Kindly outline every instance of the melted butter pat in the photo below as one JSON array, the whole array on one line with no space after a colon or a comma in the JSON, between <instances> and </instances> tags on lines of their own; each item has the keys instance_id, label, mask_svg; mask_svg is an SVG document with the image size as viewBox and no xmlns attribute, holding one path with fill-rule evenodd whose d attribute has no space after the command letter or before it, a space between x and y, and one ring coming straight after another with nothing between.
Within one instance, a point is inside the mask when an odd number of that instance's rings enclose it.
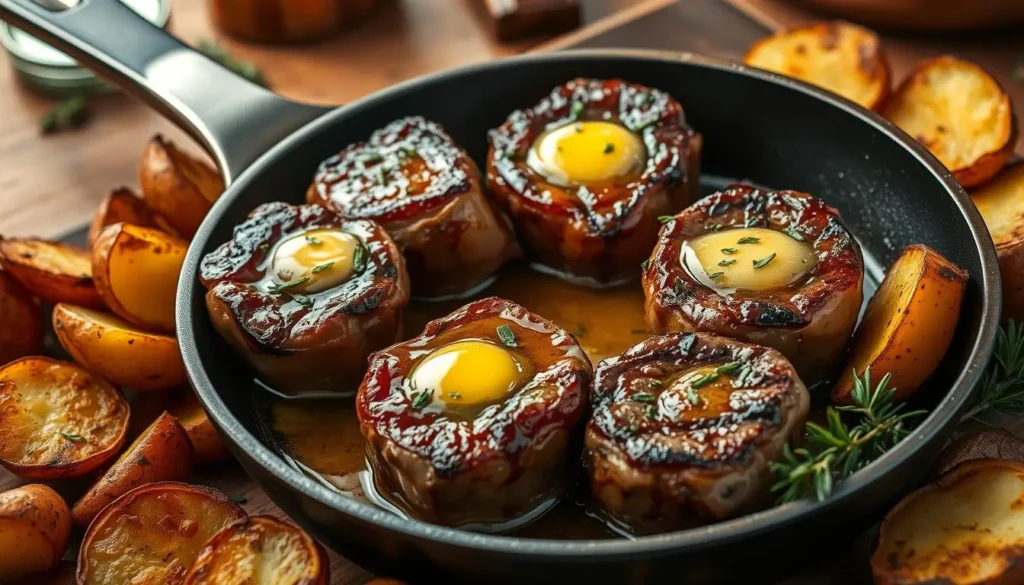
<instances>
[{"instance_id":1,"label":"melted butter pat","mask_svg":"<svg viewBox=\"0 0 1024 585\"><path fill-rule=\"evenodd\" d=\"M761 228L745 228L706 234L685 243L682 256L685 269L701 283L720 292L729 293L738 290L766 290L785 287L797 283L816 266L817 258L811 245L805 241L800 241L782 232Z\"/></svg>"},{"instance_id":2,"label":"melted butter pat","mask_svg":"<svg viewBox=\"0 0 1024 585\"><path fill-rule=\"evenodd\" d=\"M335 229L315 229L290 238L281 243L274 252L271 268L272 275L282 283L309 279L288 289L300 293L316 293L335 287L349 280L356 272L354 262L356 251L362 244L354 235Z\"/></svg>"},{"instance_id":3,"label":"melted butter pat","mask_svg":"<svg viewBox=\"0 0 1024 585\"><path fill-rule=\"evenodd\" d=\"M447 405L460 406L477 406L498 402L512 392L523 378L523 367L517 358L503 347L482 340L464 340L447 345L436 350L423 359L411 373L407 391L412 400L418 392L431 391L433 398L439 399Z\"/></svg>"},{"instance_id":4,"label":"melted butter pat","mask_svg":"<svg viewBox=\"0 0 1024 585\"><path fill-rule=\"evenodd\" d=\"M546 132L539 137L529 152L527 162L532 169L555 184L566 185L573 183L599 182L626 175L640 168L646 156L645 147L640 137L619 124L602 121L588 121L566 125Z\"/></svg>"}]
</instances>

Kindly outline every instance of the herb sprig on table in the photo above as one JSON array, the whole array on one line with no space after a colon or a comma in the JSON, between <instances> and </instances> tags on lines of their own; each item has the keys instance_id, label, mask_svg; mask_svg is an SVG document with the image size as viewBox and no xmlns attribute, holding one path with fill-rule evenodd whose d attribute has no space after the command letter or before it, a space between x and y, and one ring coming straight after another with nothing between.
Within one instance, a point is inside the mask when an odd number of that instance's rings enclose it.
<instances>
[{"instance_id":1,"label":"herb sprig on table","mask_svg":"<svg viewBox=\"0 0 1024 585\"><path fill-rule=\"evenodd\" d=\"M1019 416L1024 416L1024 328L1012 320L1007 320L1000 329L997 336L993 357L986 370L977 402L963 417L963 419L978 419L984 414L995 412Z\"/></svg>"}]
</instances>

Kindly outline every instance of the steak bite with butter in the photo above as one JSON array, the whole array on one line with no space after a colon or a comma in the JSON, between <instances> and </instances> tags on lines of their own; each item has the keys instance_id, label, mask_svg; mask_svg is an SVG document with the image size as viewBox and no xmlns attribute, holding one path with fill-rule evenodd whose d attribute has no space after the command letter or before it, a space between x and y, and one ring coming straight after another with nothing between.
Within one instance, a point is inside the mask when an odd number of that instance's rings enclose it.
<instances>
[{"instance_id":1,"label":"steak bite with butter","mask_svg":"<svg viewBox=\"0 0 1024 585\"><path fill-rule=\"evenodd\" d=\"M342 219L319 206L270 203L257 207L242 224L235 227L232 239L203 258L199 279L207 289L206 302L211 321L223 338L256 369L263 381L275 389L288 394L319 391L354 392L364 372L366 360L370 353L395 342L401 333L402 315L409 298L409 281L401 254L387 233L375 221Z\"/></svg>"},{"instance_id":2,"label":"steak bite with butter","mask_svg":"<svg viewBox=\"0 0 1024 585\"><path fill-rule=\"evenodd\" d=\"M367 141L349 145L338 154L322 162L307 193L307 202L319 204L346 218L373 220L381 224L402 249L411 278L414 297L437 298L466 296L488 285L504 261L521 255L509 222L483 193L479 169L466 152L456 145L439 124L415 116L397 120L373 133Z\"/></svg>"},{"instance_id":3,"label":"steak bite with butter","mask_svg":"<svg viewBox=\"0 0 1024 585\"><path fill-rule=\"evenodd\" d=\"M368 465L377 495L417 519L433 523L499 532L529 522L550 509L569 489L579 458L578 447L592 374L591 364L574 338L563 329L509 301L492 296L466 305L449 315L429 323L421 335L375 353L356 398L357 413L366 443Z\"/></svg>"},{"instance_id":4,"label":"steak bite with butter","mask_svg":"<svg viewBox=\"0 0 1024 585\"><path fill-rule=\"evenodd\" d=\"M790 360L806 384L813 385L834 379L856 322L862 299L864 271L861 249L833 207L808 194L792 191L770 191L739 184L706 197L675 216L662 227L657 244L642 274L648 323L655 332L692 331L709 332L775 348Z\"/></svg>"},{"instance_id":5,"label":"steak bite with butter","mask_svg":"<svg viewBox=\"0 0 1024 585\"><path fill-rule=\"evenodd\" d=\"M612 521L637 534L668 532L733 517L768 503L771 481L769 464L782 456L784 446L802 431L810 403L808 392L788 361L776 350L704 333L675 333L649 339L628 349L623 355L601 361L596 370L592 412L585 435L585 459L595 500Z\"/></svg>"}]
</instances>

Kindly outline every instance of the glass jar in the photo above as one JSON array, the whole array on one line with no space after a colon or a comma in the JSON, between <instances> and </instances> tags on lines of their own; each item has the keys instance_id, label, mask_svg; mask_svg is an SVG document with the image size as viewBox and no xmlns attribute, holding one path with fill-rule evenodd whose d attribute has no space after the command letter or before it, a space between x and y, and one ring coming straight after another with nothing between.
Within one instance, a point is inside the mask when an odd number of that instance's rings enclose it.
<instances>
[{"instance_id":1,"label":"glass jar","mask_svg":"<svg viewBox=\"0 0 1024 585\"><path fill-rule=\"evenodd\" d=\"M212 18L219 28L231 36L252 41L271 43L282 43L312 40L325 37L364 21L380 2L376 0L208 0Z\"/></svg>"}]
</instances>

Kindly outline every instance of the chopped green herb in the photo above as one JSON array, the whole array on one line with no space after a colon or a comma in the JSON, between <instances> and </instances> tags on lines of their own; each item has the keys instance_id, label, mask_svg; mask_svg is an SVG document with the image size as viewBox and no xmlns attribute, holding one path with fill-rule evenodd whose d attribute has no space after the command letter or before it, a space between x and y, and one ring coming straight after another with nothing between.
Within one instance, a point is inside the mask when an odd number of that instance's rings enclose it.
<instances>
[{"instance_id":1,"label":"chopped green herb","mask_svg":"<svg viewBox=\"0 0 1024 585\"><path fill-rule=\"evenodd\" d=\"M81 127L88 121L90 114L84 97L76 95L68 98L58 104L41 119L40 128L42 134L50 134L64 129Z\"/></svg>"},{"instance_id":2,"label":"chopped green herb","mask_svg":"<svg viewBox=\"0 0 1024 585\"><path fill-rule=\"evenodd\" d=\"M373 153L369 153L365 155L361 160L365 163L369 163L373 164L378 163L383 161L383 157L380 153L374 152Z\"/></svg>"},{"instance_id":3,"label":"chopped green herb","mask_svg":"<svg viewBox=\"0 0 1024 585\"><path fill-rule=\"evenodd\" d=\"M718 223L706 223L705 226L706 231L713 232L722 230L723 225Z\"/></svg>"},{"instance_id":4,"label":"chopped green herb","mask_svg":"<svg viewBox=\"0 0 1024 585\"><path fill-rule=\"evenodd\" d=\"M366 256L367 250L361 243L354 248L352 258L352 262L353 270L357 273L361 273L365 268L367 260Z\"/></svg>"},{"instance_id":5,"label":"chopped green herb","mask_svg":"<svg viewBox=\"0 0 1024 585\"><path fill-rule=\"evenodd\" d=\"M734 361L720 366L716 369L716 373L730 375L737 372L743 366L743 362L739 361Z\"/></svg>"},{"instance_id":6,"label":"chopped green herb","mask_svg":"<svg viewBox=\"0 0 1024 585\"><path fill-rule=\"evenodd\" d=\"M246 504L248 502L247 498L242 495L238 494L233 495L229 496L229 500L234 503L240 505Z\"/></svg>"},{"instance_id":7,"label":"chopped green herb","mask_svg":"<svg viewBox=\"0 0 1024 585\"><path fill-rule=\"evenodd\" d=\"M263 243L258 246L257 250L260 252L264 253L268 251L270 247L271 246L267 243Z\"/></svg>"},{"instance_id":8,"label":"chopped green herb","mask_svg":"<svg viewBox=\"0 0 1024 585\"><path fill-rule=\"evenodd\" d=\"M649 97L649 94L645 92L638 92L636 95L634 100L637 106L643 106L647 101Z\"/></svg>"},{"instance_id":9,"label":"chopped green herb","mask_svg":"<svg viewBox=\"0 0 1024 585\"><path fill-rule=\"evenodd\" d=\"M738 244L752 244L760 242L760 237L747 236L742 238L738 240Z\"/></svg>"},{"instance_id":10,"label":"chopped green herb","mask_svg":"<svg viewBox=\"0 0 1024 585\"><path fill-rule=\"evenodd\" d=\"M673 284L673 291L676 296L681 296L685 289L685 283L681 278L677 277Z\"/></svg>"},{"instance_id":11,"label":"chopped green herb","mask_svg":"<svg viewBox=\"0 0 1024 585\"><path fill-rule=\"evenodd\" d=\"M776 257L776 253L772 253L772 254L766 257L759 260L753 261L753 266L755 269L764 267L772 261Z\"/></svg>"},{"instance_id":12,"label":"chopped green herb","mask_svg":"<svg viewBox=\"0 0 1024 585\"><path fill-rule=\"evenodd\" d=\"M514 348L518 347L516 337L511 327L505 323L497 327L497 333L499 338L504 345Z\"/></svg>"},{"instance_id":13,"label":"chopped green herb","mask_svg":"<svg viewBox=\"0 0 1024 585\"><path fill-rule=\"evenodd\" d=\"M720 266L729 266L736 263L736 259L723 259L717 264Z\"/></svg>"},{"instance_id":14,"label":"chopped green herb","mask_svg":"<svg viewBox=\"0 0 1024 585\"><path fill-rule=\"evenodd\" d=\"M382 165L376 166L377 178L380 185L385 186L388 184L387 177L385 173L385 170Z\"/></svg>"},{"instance_id":15,"label":"chopped green herb","mask_svg":"<svg viewBox=\"0 0 1024 585\"><path fill-rule=\"evenodd\" d=\"M461 393L452 391L454 392L449 392L449 396L453 399L460 399L461 397Z\"/></svg>"},{"instance_id":16,"label":"chopped green herb","mask_svg":"<svg viewBox=\"0 0 1024 585\"><path fill-rule=\"evenodd\" d=\"M307 296L301 294L295 293L291 295L293 300L302 306L308 308L312 308L314 305L314 301Z\"/></svg>"},{"instance_id":17,"label":"chopped green herb","mask_svg":"<svg viewBox=\"0 0 1024 585\"><path fill-rule=\"evenodd\" d=\"M423 408L432 402L433 390L425 390L415 394L412 400L412 404L411 405L414 409L419 410Z\"/></svg>"},{"instance_id":18,"label":"chopped green herb","mask_svg":"<svg viewBox=\"0 0 1024 585\"><path fill-rule=\"evenodd\" d=\"M649 384L653 387L660 387L663 385L662 381L654 379L650 379L652 380L649 380Z\"/></svg>"},{"instance_id":19,"label":"chopped green herb","mask_svg":"<svg viewBox=\"0 0 1024 585\"><path fill-rule=\"evenodd\" d=\"M728 248L723 248L720 250L723 254L730 255L735 254L738 250L735 248L730 248L732 247Z\"/></svg>"},{"instance_id":20,"label":"chopped green herb","mask_svg":"<svg viewBox=\"0 0 1024 585\"><path fill-rule=\"evenodd\" d=\"M606 144L603 151L604 154L609 154L613 152L614 152L615 148L614 144L610 143L606 143Z\"/></svg>"},{"instance_id":21,"label":"chopped green herb","mask_svg":"<svg viewBox=\"0 0 1024 585\"><path fill-rule=\"evenodd\" d=\"M784 234L785 233L795 240L801 242L805 241L805 237L797 231L792 227L788 227L783 230Z\"/></svg>"},{"instance_id":22,"label":"chopped green herb","mask_svg":"<svg viewBox=\"0 0 1024 585\"><path fill-rule=\"evenodd\" d=\"M306 242L313 246L320 246L323 242L319 239L314 236L306 235L305 238Z\"/></svg>"},{"instance_id":23,"label":"chopped green herb","mask_svg":"<svg viewBox=\"0 0 1024 585\"><path fill-rule=\"evenodd\" d=\"M654 395L648 392L639 392L631 395L631 399L636 402L648 404L655 402L656 398Z\"/></svg>"},{"instance_id":24,"label":"chopped green herb","mask_svg":"<svg viewBox=\"0 0 1024 585\"><path fill-rule=\"evenodd\" d=\"M687 389L687 399L691 404L696 405L700 403L699 395L695 392L692 387Z\"/></svg>"},{"instance_id":25,"label":"chopped green herb","mask_svg":"<svg viewBox=\"0 0 1024 585\"><path fill-rule=\"evenodd\" d=\"M269 287L269 292L274 293L278 293L303 284L309 281L311 277L304 277L299 279L294 280L283 283L274 284Z\"/></svg>"},{"instance_id":26,"label":"chopped green herb","mask_svg":"<svg viewBox=\"0 0 1024 585\"><path fill-rule=\"evenodd\" d=\"M669 215L662 215L657 218L659 222L663 224L667 223L673 220L675 216Z\"/></svg>"},{"instance_id":27,"label":"chopped green herb","mask_svg":"<svg viewBox=\"0 0 1024 585\"><path fill-rule=\"evenodd\" d=\"M313 268L311 272L313 274L318 274L324 271L328 270L333 267L335 263L333 260L329 262L323 263Z\"/></svg>"},{"instance_id":28,"label":"chopped green herb","mask_svg":"<svg viewBox=\"0 0 1024 585\"><path fill-rule=\"evenodd\" d=\"M586 107L584 103L576 101L578 102L573 102L570 108L570 117L574 120L578 120L581 116Z\"/></svg>"},{"instance_id":29,"label":"chopped green herb","mask_svg":"<svg viewBox=\"0 0 1024 585\"><path fill-rule=\"evenodd\" d=\"M711 279L716 279L722 277L725 273L720 271L713 273L707 275Z\"/></svg>"},{"instance_id":30,"label":"chopped green herb","mask_svg":"<svg viewBox=\"0 0 1024 585\"><path fill-rule=\"evenodd\" d=\"M399 152L403 157L410 158L414 156L419 156L418 151L414 149L405 147L400 147Z\"/></svg>"},{"instance_id":31,"label":"chopped green herb","mask_svg":"<svg viewBox=\"0 0 1024 585\"><path fill-rule=\"evenodd\" d=\"M78 434L65 432L59 433L66 439L70 441L78 443L85 441L85 438Z\"/></svg>"},{"instance_id":32,"label":"chopped green herb","mask_svg":"<svg viewBox=\"0 0 1024 585\"><path fill-rule=\"evenodd\" d=\"M649 259L645 259L645 260L641 262L641 268L644 272L648 269L649 265Z\"/></svg>"},{"instance_id":33,"label":"chopped green herb","mask_svg":"<svg viewBox=\"0 0 1024 585\"><path fill-rule=\"evenodd\" d=\"M691 388L698 389L707 385L714 381L718 378L719 374L717 372L714 372L701 376L693 380L690 384Z\"/></svg>"},{"instance_id":34,"label":"chopped green herb","mask_svg":"<svg viewBox=\"0 0 1024 585\"><path fill-rule=\"evenodd\" d=\"M654 404L648 404L645 409L645 416L647 419L654 420L657 414L657 410Z\"/></svg>"}]
</instances>

